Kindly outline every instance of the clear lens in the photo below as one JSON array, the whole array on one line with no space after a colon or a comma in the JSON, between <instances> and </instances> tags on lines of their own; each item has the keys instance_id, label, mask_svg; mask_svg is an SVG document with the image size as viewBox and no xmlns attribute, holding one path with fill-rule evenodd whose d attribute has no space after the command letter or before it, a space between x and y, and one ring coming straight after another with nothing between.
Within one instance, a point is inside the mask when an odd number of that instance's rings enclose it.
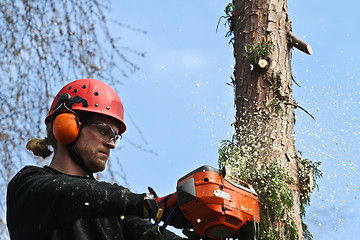
<instances>
[{"instance_id":1,"label":"clear lens","mask_svg":"<svg viewBox=\"0 0 360 240\"><path fill-rule=\"evenodd\" d=\"M94 126L98 133L99 132L104 139L105 140L109 142L114 141L115 148L117 147L121 139L121 135L115 133L115 132L111 127L104 123L100 122L92 121L88 121L87 123L94 125Z\"/></svg>"},{"instance_id":2,"label":"clear lens","mask_svg":"<svg viewBox=\"0 0 360 240\"><path fill-rule=\"evenodd\" d=\"M114 141L115 149L117 147L120 142L121 138L122 138L121 135L116 134L115 136L110 138L109 142Z\"/></svg>"}]
</instances>

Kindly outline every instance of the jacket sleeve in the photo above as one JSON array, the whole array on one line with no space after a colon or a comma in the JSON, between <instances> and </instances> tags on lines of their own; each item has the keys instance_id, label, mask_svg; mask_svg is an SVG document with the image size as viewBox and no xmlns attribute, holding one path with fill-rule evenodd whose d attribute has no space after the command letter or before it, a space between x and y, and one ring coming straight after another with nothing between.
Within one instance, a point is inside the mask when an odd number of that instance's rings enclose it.
<instances>
[{"instance_id":1,"label":"jacket sleeve","mask_svg":"<svg viewBox=\"0 0 360 240\"><path fill-rule=\"evenodd\" d=\"M154 226L150 221L134 216L127 216L123 221L124 226L123 224L124 234L125 238L131 240L153 240L144 236L144 232L150 228ZM166 230L165 231L163 235L163 240L183 240L186 238L183 238L177 235L170 231Z\"/></svg>"},{"instance_id":2,"label":"jacket sleeve","mask_svg":"<svg viewBox=\"0 0 360 240\"><path fill-rule=\"evenodd\" d=\"M93 217L107 217L133 215L143 218L144 210L144 194L136 194L121 186L89 179L70 176L63 174L54 174L44 169L35 167L27 167L18 173L11 181L8 186L7 198L8 206L7 218L9 230L20 229L31 231L45 231L59 226L64 227L70 226L80 218Z\"/></svg>"}]
</instances>

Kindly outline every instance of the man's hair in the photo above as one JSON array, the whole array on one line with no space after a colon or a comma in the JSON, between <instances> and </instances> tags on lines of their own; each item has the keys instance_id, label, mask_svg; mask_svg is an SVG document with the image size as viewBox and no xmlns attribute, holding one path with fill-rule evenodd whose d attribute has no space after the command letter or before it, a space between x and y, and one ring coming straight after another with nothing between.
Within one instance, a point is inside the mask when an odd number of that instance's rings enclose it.
<instances>
[{"instance_id":1,"label":"man's hair","mask_svg":"<svg viewBox=\"0 0 360 240\"><path fill-rule=\"evenodd\" d=\"M51 146L55 149L56 149L56 140L53 133L52 121L47 124L47 129L46 127L47 133L47 137L43 138L45 139L40 139L34 138L28 141L29 142L25 145L27 149L32 151L34 155L42 157L44 159L51 155L54 152L48 147Z\"/></svg>"}]
</instances>

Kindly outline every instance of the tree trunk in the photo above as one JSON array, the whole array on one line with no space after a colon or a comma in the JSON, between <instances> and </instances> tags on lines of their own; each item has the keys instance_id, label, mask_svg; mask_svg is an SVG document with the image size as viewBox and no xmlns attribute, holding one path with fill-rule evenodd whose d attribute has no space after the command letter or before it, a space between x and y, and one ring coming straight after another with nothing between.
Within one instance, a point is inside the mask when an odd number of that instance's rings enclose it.
<instances>
[{"instance_id":1,"label":"tree trunk","mask_svg":"<svg viewBox=\"0 0 360 240\"><path fill-rule=\"evenodd\" d=\"M294 226L296 239L303 239L303 234L300 207L301 188L299 182L297 159L298 155L295 147L294 128L295 119L294 110L296 106L292 94L291 52L292 42L291 23L289 19L287 7L287 0L233 0L233 9L230 28L234 35L233 43L236 62L233 82L235 89L236 121L235 126L240 145L249 162L258 169L263 169L267 166L278 166L290 176L292 180L285 180L293 196L293 204L290 209L286 210L284 216L276 216L267 202L263 200L261 210L262 221L269 221L282 239L287 239L285 221L291 219ZM252 183L257 191L261 191L261 182Z\"/></svg>"}]
</instances>

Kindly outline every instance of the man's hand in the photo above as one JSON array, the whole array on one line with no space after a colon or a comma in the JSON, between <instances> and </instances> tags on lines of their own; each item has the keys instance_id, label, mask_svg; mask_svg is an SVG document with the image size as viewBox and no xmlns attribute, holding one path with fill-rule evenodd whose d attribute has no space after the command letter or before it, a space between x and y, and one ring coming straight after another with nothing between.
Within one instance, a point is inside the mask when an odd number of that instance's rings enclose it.
<instances>
[{"instance_id":1,"label":"man's hand","mask_svg":"<svg viewBox=\"0 0 360 240\"><path fill-rule=\"evenodd\" d=\"M188 228L193 228L189 221L187 220L183 214L178 206L177 192L174 193L169 195L165 196L160 204L165 207L164 213L162 219L165 223L179 229Z\"/></svg>"},{"instance_id":2,"label":"man's hand","mask_svg":"<svg viewBox=\"0 0 360 240\"><path fill-rule=\"evenodd\" d=\"M178 206L177 192L170 194L163 197L158 197L154 190L149 187L149 193L145 199L145 208L147 213L148 211L148 216L157 221L158 221L157 217L157 213L159 209L163 209L163 213L161 219L164 223L166 228L167 224L179 229L188 228L190 229L193 228L189 221L185 217Z\"/></svg>"},{"instance_id":3,"label":"man's hand","mask_svg":"<svg viewBox=\"0 0 360 240\"><path fill-rule=\"evenodd\" d=\"M150 219L154 219L157 213L159 207L155 197L151 194L146 194L144 198L144 218Z\"/></svg>"}]
</instances>

